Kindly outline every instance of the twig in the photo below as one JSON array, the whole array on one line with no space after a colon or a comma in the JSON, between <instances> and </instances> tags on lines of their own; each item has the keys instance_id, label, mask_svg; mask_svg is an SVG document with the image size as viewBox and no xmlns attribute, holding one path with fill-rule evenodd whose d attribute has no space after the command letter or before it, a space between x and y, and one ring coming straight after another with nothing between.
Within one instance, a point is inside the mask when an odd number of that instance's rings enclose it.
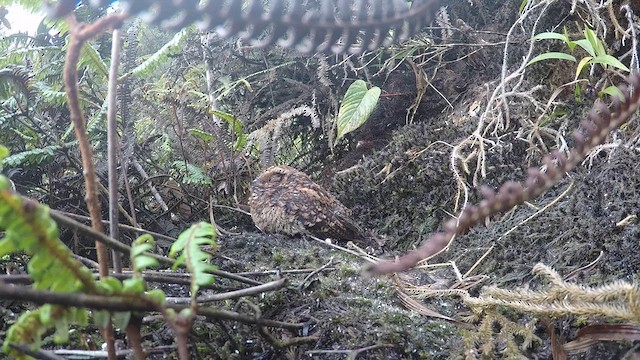
<instances>
[{"instance_id":1,"label":"twig","mask_svg":"<svg viewBox=\"0 0 640 360\"><path fill-rule=\"evenodd\" d=\"M111 65L109 74L108 93L107 127L108 159L109 221L109 235L115 239L120 239L117 225L118 213L118 184L117 161L119 145L119 138L117 134L116 123L116 119L117 107L116 103L118 68L120 56L120 51L122 39L120 29L114 29L112 36ZM113 268L115 273L120 273L122 270L122 263L121 254L112 248Z\"/></svg>"},{"instance_id":2,"label":"twig","mask_svg":"<svg viewBox=\"0 0 640 360\"><path fill-rule=\"evenodd\" d=\"M275 281L252 287L228 292L206 296L197 297L196 302L199 304L216 301L228 300L247 296L251 296L281 288L287 285L287 279L283 278ZM193 300L189 297L187 298L167 297L166 301L170 303L179 304L188 304Z\"/></svg>"},{"instance_id":3,"label":"twig","mask_svg":"<svg viewBox=\"0 0 640 360\"><path fill-rule=\"evenodd\" d=\"M29 302L40 305L45 304L53 304L71 307L80 307L100 310L117 311L138 311L145 312L158 311L157 304L153 303L142 298L133 296L99 295L76 293L71 294L32 290L25 287L8 285L0 283L0 298L7 300L13 300ZM229 320L249 324L256 324L271 327L281 328L297 331L309 325L302 323L291 323L259 318L249 315L244 315L236 312L216 309L207 307L200 307L196 310L198 315L213 319ZM170 308L179 311L189 307L179 304L164 304L164 308Z\"/></svg>"},{"instance_id":4,"label":"twig","mask_svg":"<svg viewBox=\"0 0 640 360\"><path fill-rule=\"evenodd\" d=\"M315 350L305 351L305 354L311 356L325 354L346 354L348 360L356 359L358 355L359 355L363 352L385 348L393 348L397 345L389 344L377 344L374 345L357 349L347 350Z\"/></svg>"},{"instance_id":5,"label":"twig","mask_svg":"<svg viewBox=\"0 0 640 360\"><path fill-rule=\"evenodd\" d=\"M126 254L130 254L131 247L94 230L86 225L77 222L64 215L60 212L55 210L51 210L51 217L58 222L65 224L74 228L81 232L93 237L99 242L110 246ZM210 270L212 274L234 280L252 285L261 285L262 283L258 281L240 276L220 270ZM161 263L172 266L175 260L155 254L149 253L144 254L157 260Z\"/></svg>"},{"instance_id":6,"label":"twig","mask_svg":"<svg viewBox=\"0 0 640 360\"><path fill-rule=\"evenodd\" d=\"M306 276L303 280L298 286L298 290L302 291L306 282L316 275L323 271L325 269L333 265L333 261L334 259L332 256L329 261L324 265L315 270Z\"/></svg>"},{"instance_id":7,"label":"twig","mask_svg":"<svg viewBox=\"0 0 640 360\"><path fill-rule=\"evenodd\" d=\"M135 231L135 232L148 234L152 236L157 239L162 239L172 243L176 241L176 239L172 237L166 235L151 231L145 229L124 224L117 224L118 227L125 230ZM63 211L57 210L51 210L52 218L54 213L58 213L63 216L70 218L73 218L81 220L90 220L90 218L85 216ZM111 224L111 222L107 220L102 220L102 224Z\"/></svg>"}]
</instances>

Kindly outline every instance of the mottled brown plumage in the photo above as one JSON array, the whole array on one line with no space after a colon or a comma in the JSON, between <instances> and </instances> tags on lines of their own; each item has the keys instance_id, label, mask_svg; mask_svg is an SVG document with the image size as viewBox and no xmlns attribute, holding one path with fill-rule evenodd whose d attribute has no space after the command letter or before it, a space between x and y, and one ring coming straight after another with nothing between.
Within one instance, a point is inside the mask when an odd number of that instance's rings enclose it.
<instances>
[{"instance_id":1,"label":"mottled brown plumage","mask_svg":"<svg viewBox=\"0 0 640 360\"><path fill-rule=\"evenodd\" d=\"M274 166L263 172L252 184L252 194L249 200L252 218L257 227L263 231L270 233L299 234L310 234L320 238L328 238L364 242L361 230L351 218L351 211L342 204L331 194L322 187L314 182L305 174L289 166Z\"/></svg>"}]
</instances>

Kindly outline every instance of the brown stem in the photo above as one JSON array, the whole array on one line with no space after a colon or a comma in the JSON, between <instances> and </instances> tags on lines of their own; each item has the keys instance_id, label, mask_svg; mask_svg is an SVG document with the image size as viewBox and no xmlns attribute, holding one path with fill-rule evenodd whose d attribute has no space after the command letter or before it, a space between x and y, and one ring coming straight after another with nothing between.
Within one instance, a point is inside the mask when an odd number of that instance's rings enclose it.
<instances>
[{"instance_id":1,"label":"brown stem","mask_svg":"<svg viewBox=\"0 0 640 360\"><path fill-rule=\"evenodd\" d=\"M146 358L144 350L142 346L141 329L142 321L142 317L136 313L133 313L127 326L126 331L129 346L130 346L133 351L134 357L137 360L142 360Z\"/></svg>"},{"instance_id":2,"label":"brown stem","mask_svg":"<svg viewBox=\"0 0 640 360\"><path fill-rule=\"evenodd\" d=\"M64 80L71 119L79 145L83 164L86 190L86 201L92 221L92 225L96 232L103 233L104 231L101 220L102 212L98 197L98 189L94 161L93 150L87 136L85 124L79 100L79 91L77 67L82 46L87 40L97 35L109 27L116 27L121 25L126 16L122 14L115 14L104 18L90 25L77 23L73 14L67 17L71 34L66 56L64 70ZM100 242L96 242L97 259L100 266L99 271L101 278L107 277L109 268L107 248ZM116 360L113 326L109 323L103 330L103 334L110 360Z\"/></svg>"}]
</instances>

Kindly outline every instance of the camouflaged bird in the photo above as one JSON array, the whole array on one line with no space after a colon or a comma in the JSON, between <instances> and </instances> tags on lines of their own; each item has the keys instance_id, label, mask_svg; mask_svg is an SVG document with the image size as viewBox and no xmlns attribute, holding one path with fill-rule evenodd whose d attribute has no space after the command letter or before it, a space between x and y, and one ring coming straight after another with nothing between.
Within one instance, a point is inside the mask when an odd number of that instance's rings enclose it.
<instances>
[{"instance_id":1,"label":"camouflaged bird","mask_svg":"<svg viewBox=\"0 0 640 360\"><path fill-rule=\"evenodd\" d=\"M314 182L305 174L291 167L282 165L269 168L254 180L252 186L252 194L249 200L250 211L255 225L261 230L268 233L282 233L291 235L300 234L310 234L323 239L330 238L337 240L347 240L365 243L362 231L351 218L351 211L342 204L331 194L322 187Z\"/></svg>"}]
</instances>

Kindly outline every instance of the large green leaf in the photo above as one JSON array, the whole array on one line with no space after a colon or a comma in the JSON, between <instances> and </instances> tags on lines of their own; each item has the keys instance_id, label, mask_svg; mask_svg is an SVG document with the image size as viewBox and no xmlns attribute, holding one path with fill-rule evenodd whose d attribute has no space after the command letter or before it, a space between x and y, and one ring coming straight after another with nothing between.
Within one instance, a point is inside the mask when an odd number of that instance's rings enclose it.
<instances>
[{"instance_id":1,"label":"large green leaf","mask_svg":"<svg viewBox=\"0 0 640 360\"><path fill-rule=\"evenodd\" d=\"M357 129L366 122L377 104L381 91L377 86L367 90L366 83L362 80L357 80L349 87L340 106L337 123L337 136L336 141L340 139L345 135Z\"/></svg>"}]
</instances>

